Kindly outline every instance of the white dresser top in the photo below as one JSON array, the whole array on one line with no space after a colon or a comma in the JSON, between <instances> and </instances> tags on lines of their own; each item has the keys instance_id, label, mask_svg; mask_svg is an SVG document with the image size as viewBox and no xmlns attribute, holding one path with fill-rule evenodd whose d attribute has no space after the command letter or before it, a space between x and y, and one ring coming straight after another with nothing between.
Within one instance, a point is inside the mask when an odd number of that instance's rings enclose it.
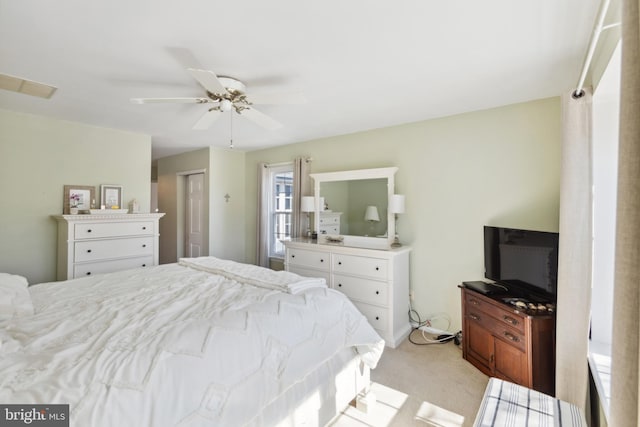
<instances>
[{"instance_id":1,"label":"white dresser top","mask_svg":"<svg viewBox=\"0 0 640 427\"><path fill-rule=\"evenodd\" d=\"M121 214L96 214L54 215L51 217L59 221L76 222L98 220L126 220L149 219L158 219L163 217L166 213L145 213L125 214Z\"/></svg>"},{"instance_id":2,"label":"white dresser top","mask_svg":"<svg viewBox=\"0 0 640 427\"><path fill-rule=\"evenodd\" d=\"M322 235L317 240L304 237L296 238L282 242L286 247L310 249L316 249L346 254L362 255L363 251L370 252L372 256L386 255L391 256L401 253L411 251L412 248L408 246L394 247L389 247L386 239L380 239L380 244L371 244L371 238L361 241L355 236L344 236L345 240L342 242L330 242L323 239Z\"/></svg>"}]
</instances>

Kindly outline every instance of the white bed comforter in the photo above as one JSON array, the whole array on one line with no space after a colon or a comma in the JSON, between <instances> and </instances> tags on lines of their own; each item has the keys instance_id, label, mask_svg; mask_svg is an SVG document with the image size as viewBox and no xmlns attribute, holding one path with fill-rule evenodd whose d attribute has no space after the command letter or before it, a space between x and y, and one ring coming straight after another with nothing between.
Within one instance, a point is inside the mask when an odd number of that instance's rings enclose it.
<instances>
[{"instance_id":1,"label":"white bed comforter","mask_svg":"<svg viewBox=\"0 0 640 427\"><path fill-rule=\"evenodd\" d=\"M294 274L278 275L258 267L223 262L214 258L198 258L146 269L133 270L86 278L37 285L30 288L35 314L25 318L17 318L0 322L0 403L70 404L72 426L153 426L176 425L238 426L255 424L263 407L345 347L352 347L371 368L375 367L384 347L383 341L346 297L320 283L305 281L297 287ZM227 274L213 274L221 266Z\"/></svg>"}]
</instances>

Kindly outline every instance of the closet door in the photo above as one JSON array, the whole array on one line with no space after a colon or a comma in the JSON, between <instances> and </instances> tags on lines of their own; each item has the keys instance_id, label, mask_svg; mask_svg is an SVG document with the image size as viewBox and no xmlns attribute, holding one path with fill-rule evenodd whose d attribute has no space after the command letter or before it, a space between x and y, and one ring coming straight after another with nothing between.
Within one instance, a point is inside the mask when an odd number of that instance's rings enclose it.
<instances>
[{"instance_id":1,"label":"closet door","mask_svg":"<svg viewBox=\"0 0 640 427\"><path fill-rule=\"evenodd\" d=\"M204 173L187 175L186 217L186 226L185 255L188 257L197 257L203 255L202 246L203 242L204 218Z\"/></svg>"}]
</instances>

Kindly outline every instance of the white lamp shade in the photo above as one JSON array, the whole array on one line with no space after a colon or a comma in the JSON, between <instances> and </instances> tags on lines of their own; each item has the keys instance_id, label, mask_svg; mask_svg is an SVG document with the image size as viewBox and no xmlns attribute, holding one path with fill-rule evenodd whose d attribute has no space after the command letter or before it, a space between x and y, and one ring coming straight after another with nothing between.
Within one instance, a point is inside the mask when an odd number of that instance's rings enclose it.
<instances>
[{"instance_id":1,"label":"white lamp shade","mask_svg":"<svg viewBox=\"0 0 640 427\"><path fill-rule=\"evenodd\" d=\"M367 206L365 213L365 218L364 216L365 221L380 221L378 211L376 206Z\"/></svg>"},{"instance_id":2,"label":"white lamp shade","mask_svg":"<svg viewBox=\"0 0 640 427\"><path fill-rule=\"evenodd\" d=\"M400 214L405 213L405 196L403 195L397 194L393 194L390 203L390 209L391 213L396 214Z\"/></svg>"},{"instance_id":3,"label":"white lamp shade","mask_svg":"<svg viewBox=\"0 0 640 427\"><path fill-rule=\"evenodd\" d=\"M301 200L301 211L304 212L314 212L315 210L315 198L312 196L303 196Z\"/></svg>"}]
</instances>

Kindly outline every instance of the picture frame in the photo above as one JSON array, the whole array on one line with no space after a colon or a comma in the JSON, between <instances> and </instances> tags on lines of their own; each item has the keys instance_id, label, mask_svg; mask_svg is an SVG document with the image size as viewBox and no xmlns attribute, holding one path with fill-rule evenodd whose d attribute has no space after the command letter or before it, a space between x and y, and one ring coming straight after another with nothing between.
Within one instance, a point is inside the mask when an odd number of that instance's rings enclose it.
<instances>
[{"instance_id":1,"label":"picture frame","mask_svg":"<svg viewBox=\"0 0 640 427\"><path fill-rule=\"evenodd\" d=\"M123 185L103 184L100 186L101 190L101 208L104 207L104 209L123 209L122 201L123 201Z\"/></svg>"},{"instance_id":2,"label":"picture frame","mask_svg":"<svg viewBox=\"0 0 640 427\"><path fill-rule=\"evenodd\" d=\"M95 187L91 186L77 185L64 185L63 190L63 214L72 214L72 208L74 213L78 213L81 211L87 211L93 207L92 204L95 203Z\"/></svg>"}]
</instances>

